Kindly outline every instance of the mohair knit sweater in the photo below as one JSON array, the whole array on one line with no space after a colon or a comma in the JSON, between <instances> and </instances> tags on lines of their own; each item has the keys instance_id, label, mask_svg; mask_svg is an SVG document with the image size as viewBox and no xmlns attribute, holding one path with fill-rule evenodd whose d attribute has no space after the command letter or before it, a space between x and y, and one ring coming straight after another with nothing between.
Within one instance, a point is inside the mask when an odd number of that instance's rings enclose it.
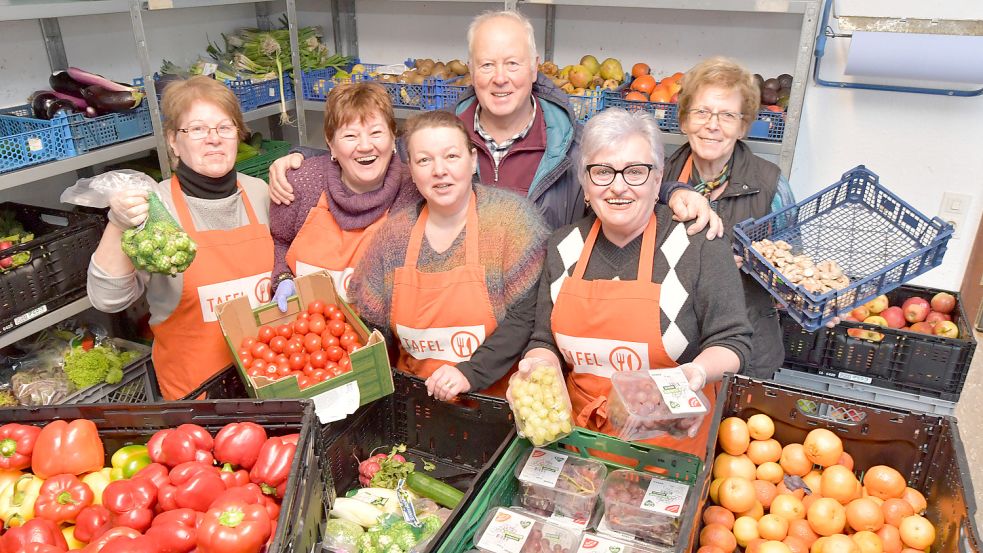
<instances>
[{"instance_id":1,"label":"mohair knit sweater","mask_svg":"<svg viewBox=\"0 0 983 553\"><path fill-rule=\"evenodd\" d=\"M485 268L486 286L498 327L473 354L469 362L456 365L468 379L473 390L483 389L497 381L517 360L529 338L535 318L535 296L549 231L538 209L528 200L508 191L476 184L473 188L476 192L480 239L479 259ZM418 219L424 202L419 202L416 206L391 214L374 238L371 246L356 268L349 291L349 297L367 324L383 331L389 344L394 347L390 318L394 274L396 269L404 264L411 231ZM446 272L465 263L464 238L467 231L463 230L445 252L435 253L425 238L416 267L423 272Z\"/></svg>"}]
</instances>

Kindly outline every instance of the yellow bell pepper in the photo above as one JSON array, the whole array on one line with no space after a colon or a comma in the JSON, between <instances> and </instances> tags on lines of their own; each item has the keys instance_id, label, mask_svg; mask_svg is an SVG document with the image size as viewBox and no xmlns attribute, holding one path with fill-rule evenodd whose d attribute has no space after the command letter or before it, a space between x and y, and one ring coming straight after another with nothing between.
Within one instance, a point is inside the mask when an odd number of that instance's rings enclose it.
<instances>
[{"instance_id":1,"label":"yellow bell pepper","mask_svg":"<svg viewBox=\"0 0 983 553\"><path fill-rule=\"evenodd\" d=\"M103 492L111 480L111 468L104 468L99 471L89 473L81 478L81 482L85 483L92 491L94 496L93 500L93 504L101 505Z\"/></svg>"},{"instance_id":2,"label":"yellow bell pepper","mask_svg":"<svg viewBox=\"0 0 983 553\"><path fill-rule=\"evenodd\" d=\"M10 484L20 478L24 473L19 470L14 470L0 469L0 493L4 489Z\"/></svg>"},{"instance_id":3,"label":"yellow bell pepper","mask_svg":"<svg viewBox=\"0 0 983 553\"><path fill-rule=\"evenodd\" d=\"M75 538L74 533L75 525L71 525L66 527L62 529L63 536L64 536L68 546L69 550L79 550L83 549L87 545L83 542L82 542Z\"/></svg>"},{"instance_id":4,"label":"yellow bell pepper","mask_svg":"<svg viewBox=\"0 0 983 553\"><path fill-rule=\"evenodd\" d=\"M44 481L33 474L24 474L0 492L0 519L9 527L20 526L34 517L34 506Z\"/></svg>"}]
</instances>

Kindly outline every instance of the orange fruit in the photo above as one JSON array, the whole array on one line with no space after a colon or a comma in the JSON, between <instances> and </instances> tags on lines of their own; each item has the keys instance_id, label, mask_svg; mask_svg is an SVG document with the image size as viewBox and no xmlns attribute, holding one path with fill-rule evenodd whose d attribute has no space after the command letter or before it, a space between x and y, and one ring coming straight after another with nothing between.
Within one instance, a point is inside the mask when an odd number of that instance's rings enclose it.
<instances>
[{"instance_id":1,"label":"orange fruit","mask_svg":"<svg viewBox=\"0 0 983 553\"><path fill-rule=\"evenodd\" d=\"M750 442L750 434L746 422L742 419L738 417L728 417L721 422L718 429L718 442L722 449L727 453L735 456L744 454L747 450Z\"/></svg>"},{"instance_id":2,"label":"orange fruit","mask_svg":"<svg viewBox=\"0 0 983 553\"><path fill-rule=\"evenodd\" d=\"M853 534L851 537L860 549L860 553L883 553L883 544L881 538L873 532L864 530Z\"/></svg>"},{"instance_id":3,"label":"orange fruit","mask_svg":"<svg viewBox=\"0 0 983 553\"><path fill-rule=\"evenodd\" d=\"M851 501L855 496L859 496L860 490L860 486L859 482L853 473L844 466L840 465L832 465L824 470L821 477L821 489L822 495L836 500L845 505Z\"/></svg>"},{"instance_id":4,"label":"orange fruit","mask_svg":"<svg viewBox=\"0 0 983 553\"><path fill-rule=\"evenodd\" d=\"M848 536L841 534L836 534L827 538L821 547L822 553L860 553L859 546Z\"/></svg>"},{"instance_id":5,"label":"orange fruit","mask_svg":"<svg viewBox=\"0 0 983 553\"><path fill-rule=\"evenodd\" d=\"M787 494L792 495L801 500L805 495L805 489L799 488L793 491L788 489L783 481L777 484L777 488L779 495Z\"/></svg>"},{"instance_id":6,"label":"orange fruit","mask_svg":"<svg viewBox=\"0 0 983 553\"><path fill-rule=\"evenodd\" d=\"M930 547L934 543L936 534L934 526L925 518L919 515L912 515L903 519L899 528L899 531L902 543L907 547L915 549L924 550Z\"/></svg>"},{"instance_id":7,"label":"orange fruit","mask_svg":"<svg viewBox=\"0 0 983 553\"><path fill-rule=\"evenodd\" d=\"M789 527L789 521L783 517L776 514L768 514L761 517L758 521L758 530L760 537L769 540L776 540L781 541L787 536Z\"/></svg>"},{"instance_id":8,"label":"orange fruit","mask_svg":"<svg viewBox=\"0 0 983 553\"><path fill-rule=\"evenodd\" d=\"M841 465L852 471L854 468L854 461L852 457L849 453L844 452L839 459L836 464Z\"/></svg>"},{"instance_id":9,"label":"orange fruit","mask_svg":"<svg viewBox=\"0 0 983 553\"><path fill-rule=\"evenodd\" d=\"M799 538L792 536L788 536L782 540L789 548L793 553L809 553L809 546L805 544L805 542Z\"/></svg>"},{"instance_id":10,"label":"orange fruit","mask_svg":"<svg viewBox=\"0 0 983 553\"><path fill-rule=\"evenodd\" d=\"M706 545L699 548L696 553L732 553L730 552L726 552L718 547L711 545Z\"/></svg>"},{"instance_id":11,"label":"orange fruit","mask_svg":"<svg viewBox=\"0 0 983 553\"><path fill-rule=\"evenodd\" d=\"M838 436L828 429L818 428L809 432L802 444L807 457L812 463L827 467L836 464L843 452L842 440Z\"/></svg>"},{"instance_id":12,"label":"orange fruit","mask_svg":"<svg viewBox=\"0 0 983 553\"><path fill-rule=\"evenodd\" d=\"M760 501L756 500L754 504L751 508L746 511L736 514L737 517L749 517L758 520L764 515L764 509Z\"/></svg>"},{"instance_id":13,"label":"orange fruit","mask_svg":"<svg viewBox=\"0 0 983 553\"><path fill-rule=\"evenodd\" d=\"M782 448L781 444L776 440L772 439L754 440L750 442L747 451L747 457L756 465L760 465L767 462L777 462L781 459Z\"/></svg>"},{"instance_id":14,"label":"orange fruit","mask_svg":"<svg viewBox=\"0 0 983 553\"><path fill-rule=\"evenodd\" d=\"M660 85L655 87L651 93L649 98L651 102L666 103L671 103L673 93L666 87Z\"/></svg>"},{"instance_id":15,"label":"orange fruit","mask_svg":"<svg viewBox=\"0 0 983 553\"><path fill-rule=\"evenodd\" d=\"M892 525L886 524L875 533L881 540L884 553L901 553L903 546L898 528Z\"/></svg>"},{"instance_id":16,"label":"orange fruit","mask_svg":"<svg viewBox=\"0 0 983 553\"><path fill-rule=\"evenodd\" d=\"M812 470L813 466L813 462L808 459L802 444L793 443L786 445L783 449L779 463L785 472L790 475L804 476Z\"/></svg>"},{"instance_id":17,"label":"orange fruit","mask_svg":"<svg viewBox=\"0 0 983 553\"><path fill-rule=\"evenodd\" d=\"M718 491L718 496L720 505L735 513L741 513L749 510L754 507L757 500L754 487L750 480L738 477L728 477L721 484Z\"/></svg>"},{"instance_id":18,"label":"orange fruit","mask_svg":"<svg viewBox=\"0 0 983 553\"><path fill-rule=\"evenodd\" d=\"M737 542L732 532L721 524L712 523L705 526L700 533L699 542L701 546L715 546L727 553L731 553L737 546Z\"/></svg>"},{"instance_id":19,"label":"orange fruit","mask_svg":"<svg viewBox=\"0 0 983 553\"><path fill-rule=\"evenodd\" d=\"M822 494L822 489L821 485L822 471L820 470L811 470L808 474L803 477L803 480L813 494Z\"/></svg>"},{"instance_id":20,"label":"orange fruit","mask_svg":"<svg viewBox=\"0 0 983 553\"><path fill-rule=\"evenodd\" d=\"M867 489L869 494L886 500L890 498L901 498L907 485L903 476L895 469L891 467L883 465L878 465L868 469L864 475L863 484Z\"/></svg>"},{"instance_id":21,"label":"orange fruit","mask_svg":"<svg viewBox=\"0 0 983 553\"><path fill-rule=\"evenodd\" d=\"M648 75L652 72L648 64L640 62L633 65L631 72L632 77L636 79L644 75Z\"/></svg>"},{"instance_id":22,"label":"orange fruit","mask_svg":"<svg viewBox=\"0 0 983 553\"><path fill-rule=\"evenodd\" d=\"M802 498L802 503L805 510L808 511L808 510L814 502L823 497L817 493L812 494L806 495Z\"/></svg>"},{"instance_id":23,"label":"orange fruit","mask_svg":"<svg viewBox=\"0 0 983 553\"><path fill-rule=\"evenodd\" d=\"M915 514L922 514L927 508L927 502L923 494L914 488L906 487L901 498L911 505Z\"/></svg>"},{"instance_id":24,"label":"orange fruit","mask_svg":"<svg viewBox=\"0 0 983 553\"><path fill-rule=\"evenodd\" d=\"M804 519L806 516L806 510L801 501L793 495L789 494L780 494L773 499L770 509L770 514L776 514L785 518L790 521L797 519Z\"/></svg>"},{"instance_id":25,"label":"orange fruit","mask_svg":"<svg viewBox=\"0 0 983 553\"><path fill-rule=\"evenodd\" d=\"M812 503L812 505L808 508L806 517L815 532L821 536L830 536L844 532L846 521L845 508L836 500L829 498L820 498Z\"/></svg>"},{"instance_id":26,"label":"orange fruit","mask_svg":"<svg viewBox=\"0 0 983 553\"><path fill-rule=\"evenodd\" d=\"M709 495L712 502L719 505L719 488L721 483L723 482L724 478L715 478L711 483L709 489Z\"/></svg>"},{"instance_id":27,"label":"orange fruit","mask_svg":"<svg viewBox=\"0 0 983 553\"><path fill-rule=\"evenodd\" d=\"M773 420L767 415L760 413L752 416L747 420L747 424L751 438L755 440L768 440L773 436L775 429ZM678 83L678 80L674 81Z\"/></svg>"},{"instance_id":28,"label":"orange fruit","mask_svg":"<svg viewBox=\"0 0 983 553\"><path fill-rule=\"evenodd\" d=\"M804 542L809 548L819 537L812 529L807 520L801 519L793 519L789 521L788 536L796 538Z\"/></svg>"},{"instance_id":29,"label":"orange fruit","mask_svg":"<svg viewBox=\"0 0 983 553\"><path fill-rule=\"evenodd\" d=\"M756 538L752 539L744 549L744 553L760 553L760 547L767 541L762 538Z\"/></svg>"},{"instance_id":30,"label":"orange fruit","mask_svg":"<svg viewBox=\"0 0 983 553\"><path fill-rule=\"evenodd\" d=\"M903 499L897 498L892 498L884 501L881 507L885 522L891 526L899 527L904 518L915 514L911 505Z\"/></svg>"},{"instance_id":31,"label":"orange fruit","mask_svg":"<svg viewBox=\"0 0 983 553\"><path fill-rule=\"evenodd\" d=\"M783 482L784 472L781 467L777 462L766 462L759 465L756 470L756 479L770 482L776 485Z\"/></svg>"},{"instance_id":32,"label":"orange fruit","mask_svg":"<svg viewBox=\"0 0 983 553\"><path fill-rule=\"evenodd\" d=\"M684 77L684 73L680 72L676 72L671 76L676 82L680 82L683 78Z\"/></svg>"},{"instance_id":33,"label":"orange fruit","mask_svg":"<svg viewBox=\"0 0 983 553\"><path fill-rule=\"evenodd\" d=\"M751 480L755 480L756 470L755 464L745 455L731 455L724 453L720 453L714 461L713 468L713 476L716 478L723 478L735 476Z\"/></svg>"},{"instance_id":34,"label":"orange fruit","mask_svg":"<svg viewBox=\"0 0 983 553\"><path fill-rule=\"evenodd\" d=\"M755 491L757 499L765 509L769 509L773 500L777 495L777 487L772 483L762 480L754 480L752 483L755 488Z\"/></svg>"},{"instance_id":35,"label":"orange fruit","mask_svg":"<svg viewBox=\"0 0 983 553\"><path fill-rule=\"evenodd\" d=\"M637 77L633 80L630 86L630 90L636 90L646 94L650 94L657 84L655 78L648 74Z\"/></svg>"},{"instance_id":36,"label":"orange fruit","mask_svg":"<svg viewBox=\"0 0 983 553\"><path fill-rule=\"evenodd\" d=\"M810 553L822 553L822 548L825 543L830 538L826 537L820 537L811 545L810 549Z\"/></svg>"},{"instance_id":37,"label":"orange fruit","mask_svg":"<svg viewBox=\"0 0 983 553\"><path fill-rule=\"evenodd\" d=\"M702 517L703 522L708 525L714 523L721 524L729 530L733 528L735 517L732 512L720 506L712 505L714 506L708 506L704 511Z\"/></svg>"},{"instance_id":38,"label":"orange fruit","mask_svg":"<svg viewBox=\"0 0 983 553\"><path fill-rule=\"evenodd\" d=\"M648 102L648 95L641 92L635 91L629 91L625 96L625 100L629 101Z\"/></svg>"},{"instance_id":39,"label":"orange fruit","mask_svg":"<svg viewBox=\"0 0 983 553\"><path fill-rule=\"evenodd\" d=\"M792 553L789 547L781 541L769 540L760 545L758 552L760 553Z\"/></svg>"},{"instance_id":40,"label":"orange fruit","mask_svg":"<svg viewBox=\"0 0 983 553\"><path fill-rule=\"evenodd\" d=\"M847 524L856 531L866 531L875 532L883 526L884 522L884 516L880 507L873 500L869 499L856 499L850 502L846 508Z\"/></svg>"},{"instance_id":41,"label":"orange fruit","mask_svg":"<svg viewBox=\"0 0 983 553\"><path fill-rule=\"evenodd\" d=\"M739 546L746 548L752 540L760 538L757 528L757 520L750 517L740 517L735 520L734 535Z\"/></svg>"}]
</instances>

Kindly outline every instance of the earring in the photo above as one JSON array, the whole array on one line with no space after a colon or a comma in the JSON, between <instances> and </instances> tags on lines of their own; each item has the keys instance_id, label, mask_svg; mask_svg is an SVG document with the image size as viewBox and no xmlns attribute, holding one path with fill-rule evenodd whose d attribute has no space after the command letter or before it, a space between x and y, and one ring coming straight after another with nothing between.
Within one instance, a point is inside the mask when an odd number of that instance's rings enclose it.
<instances>
[{"instance_id":1,"label":"earring","mask_svg":"<svg viewBox=\"0 0 983 553\"><path fill-rule=\"evenodd\" d=\"M394 143L393 149L393 153L394 155L398 154L397 148L395 144Z\"/></svg>"},{"instance_id":2,"label":"earring","mask_svg":"<svg viewBox=\"0 0 983 553\"><path fill-rule=\"evenodd\" d=\"M330 159L332 162L336 161L336 159L334 155L332 154L330 154Z\"/></svg>"},{"instance_id":3,"label":"earring","mask_svg":"<svg viewBox=\"0 0 983 553\"><path fill-rule=\"evenodd\" d=\"M589 198L585 196L584 199L584 203L585 207L590 208L591 205L590 202Z\"/></svg>"}]
</instances>

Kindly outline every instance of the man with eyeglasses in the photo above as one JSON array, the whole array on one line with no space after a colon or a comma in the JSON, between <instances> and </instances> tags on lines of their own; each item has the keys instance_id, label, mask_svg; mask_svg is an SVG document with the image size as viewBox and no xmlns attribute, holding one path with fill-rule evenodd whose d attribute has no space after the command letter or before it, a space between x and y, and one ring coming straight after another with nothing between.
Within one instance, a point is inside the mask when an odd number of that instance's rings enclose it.
<instances>
[{"instance_id":1,"label":"man with eyeglasses","mask_svg":"<svg viewBox=\"0 0 983 553\"><path fill-rule=\"evenodd\" d=\"M735 224L749 218L759 218L795 202L789 186L776 165L753 154L741 138L745 137L759 109L759 91L752 75L737 63L725 58L715 57L696 65L685 76L679 98L680 128L688 136L688 142L671 155L666 163L664 181L688 183L707 198L715 212L723 219L728 242L733 240L732 232ZM749 319L754 329L751 356L743 372L751 377L770 379L784 360L784 349L774 298L749 275L741 273ZM743 260L735 255L735 261L739 267Z\"/></svg>"}]
</instances>

